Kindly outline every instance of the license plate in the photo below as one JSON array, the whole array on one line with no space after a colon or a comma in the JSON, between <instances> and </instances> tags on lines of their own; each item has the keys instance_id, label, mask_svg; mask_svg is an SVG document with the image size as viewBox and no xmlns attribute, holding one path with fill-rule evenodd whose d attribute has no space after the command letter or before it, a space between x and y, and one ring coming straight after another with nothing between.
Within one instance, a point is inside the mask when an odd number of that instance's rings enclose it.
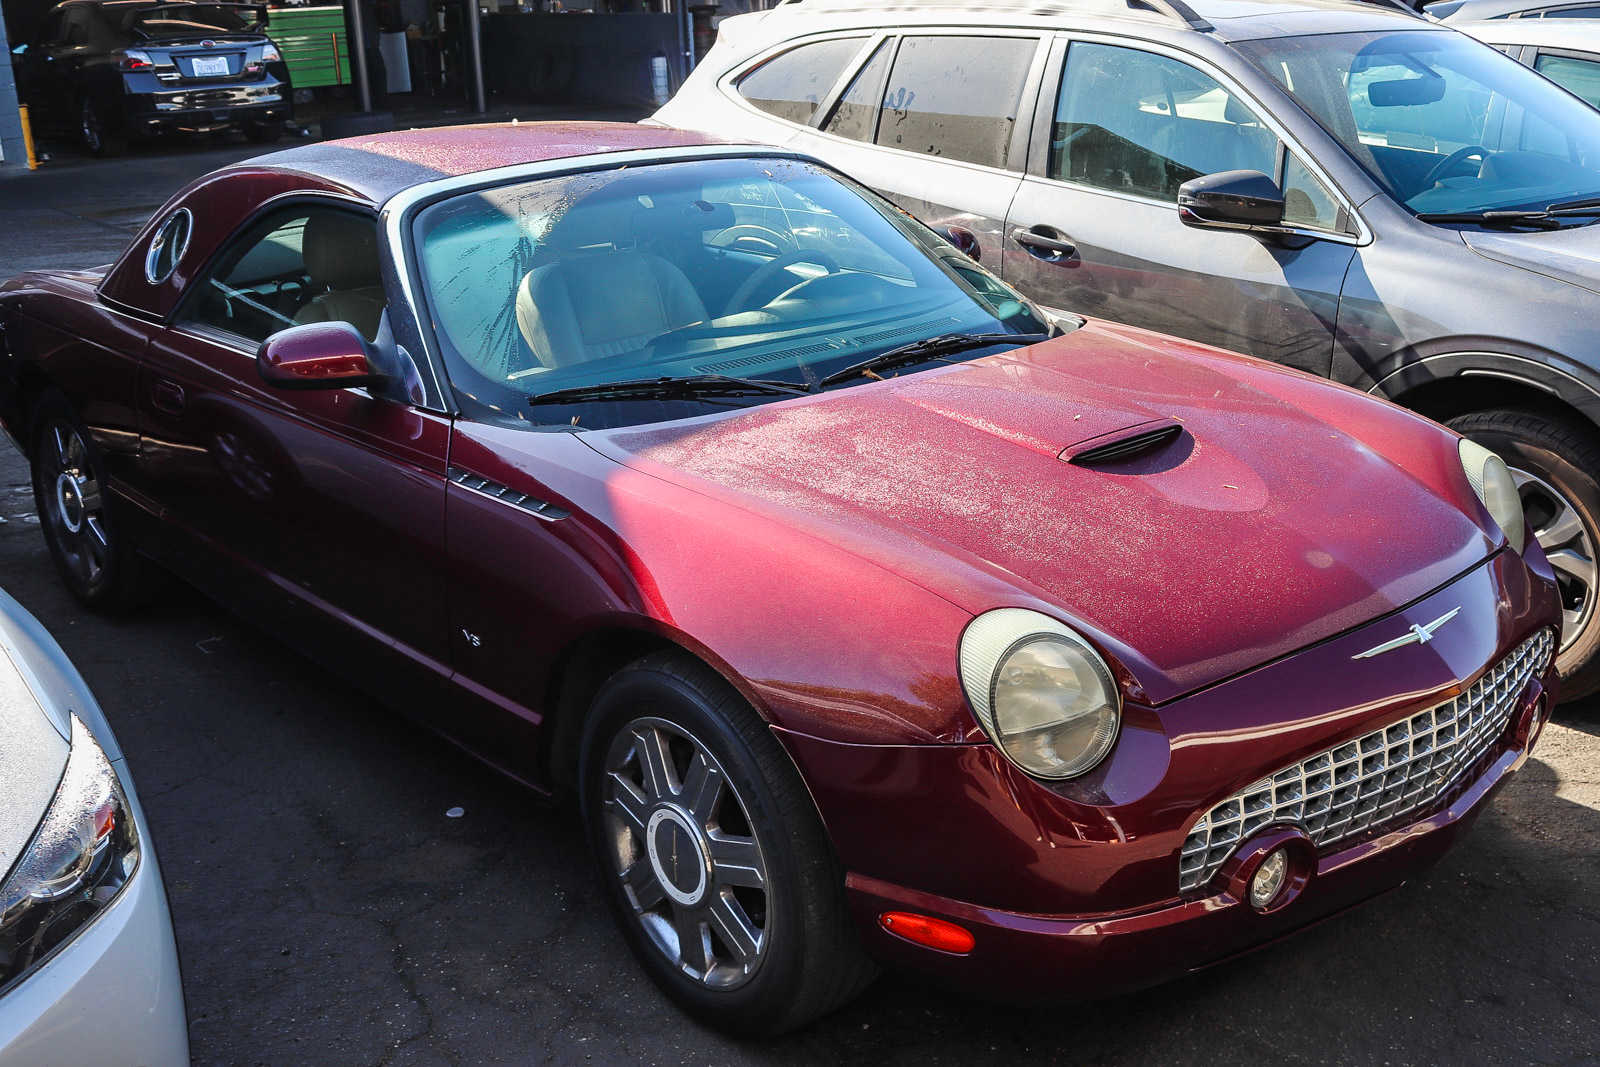
<instances>
[{"instance_id":1,"label":"license plate","mask_svg":"<svg viewBox=\"0 0 1600 1067\"><path fill-rule=\"evenodd\" d=\"M227 58L222 57L214 58L193 58L191 62L194 76L200 77L217 76L224 76L229 74L229 64Z\"/></svg>"}]
</instances>

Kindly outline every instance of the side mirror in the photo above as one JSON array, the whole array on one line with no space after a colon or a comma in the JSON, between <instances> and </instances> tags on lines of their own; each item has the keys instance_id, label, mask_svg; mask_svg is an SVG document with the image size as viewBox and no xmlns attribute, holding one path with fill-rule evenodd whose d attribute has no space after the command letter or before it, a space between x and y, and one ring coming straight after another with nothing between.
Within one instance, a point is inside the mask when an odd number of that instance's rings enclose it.
<instances>
[{"instance_id":1,"label":"side mirror","mask_svg":"<svg viewBox=\"0 0 1600 1067\"><path fill-rule=\"evenodd\" d=\"M382 385L388 377L376 370L377 352L353 325L343 322L320 322L295 326L270 336L257 348L257 367L263 380L276 388L296 390L329 389Z\"/></svg>"},{"instance_id":2,"label":"side mirror","mask_svg":"<svg viewBox=\"0 0 1600 1067\"><path fill-rule=\"evenodd\" d=\"M969 258L976 262L981 260L981 246L975 234L965 227L954 225L942 228L936 231L961 252Z\"/></svg>"},{"instance_id":3,"label":"side mirror","mask_svg":"<svg viewBox=\"0 0 1600 1067\"><path fill-rule=\"evenodd\" d=\"M1285 204L1281 191L1273 180L1259 171L1235 170L1210 174L1187 181L1180 186L1178 196L1179 219L1186 225L1203 228L1275 230L1282 227Z\"/></svg>"}]
</instances>

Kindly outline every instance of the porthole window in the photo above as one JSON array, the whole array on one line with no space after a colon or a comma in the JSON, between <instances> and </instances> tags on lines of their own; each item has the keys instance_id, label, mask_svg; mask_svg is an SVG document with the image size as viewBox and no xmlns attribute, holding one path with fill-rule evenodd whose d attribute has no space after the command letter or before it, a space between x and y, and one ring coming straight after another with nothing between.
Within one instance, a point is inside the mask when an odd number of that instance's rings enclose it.
<instances>
[{"instance_id":1,"label":"porthole window","mask_svg":"<svg viewBox=\"0 0 1600 1067\"><path fill-rule=\"evenodd\" d=\"M192 231L192 217L188 209L182 208L173 213L161 226L150 245L146 261L146 280L153 285L161 285L169 279L185 252Z\"/></svg>"}]
</instances>

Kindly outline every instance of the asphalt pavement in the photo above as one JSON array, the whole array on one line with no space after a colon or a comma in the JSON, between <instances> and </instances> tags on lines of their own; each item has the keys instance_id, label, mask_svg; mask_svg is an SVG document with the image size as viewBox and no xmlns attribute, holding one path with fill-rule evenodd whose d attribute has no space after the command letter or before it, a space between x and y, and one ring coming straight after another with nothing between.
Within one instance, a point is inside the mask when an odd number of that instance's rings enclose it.
<instances>
[{"instance_id":1,"label":"asphalt pavement","mask_svg":"<svg viewBox=\"0 0 1600 1067\"><path fill-rule=\"evenodd\" d=\"M180 585L137 616L113 620L83 612L58 583L42 541L22 459L0 443L0 582L53 631L94 688L125 748L169 882L196 1064L901 1063L1600 1063L1600 701L1561 709L1531 761L1498 796L1468 838L1436 870L1363 908L1237 961L1144 993L1097 1004L1028 1009L970 1000L889 974L851 1007L774 1043L735 1042L684 1019L640 973L602 904L573 814L544 804ZM79 162L0 182L0 271L106 263L167 194L192 176L259 150L238 143L145 150L117 163Z\"/></svg>"}]
</instances>

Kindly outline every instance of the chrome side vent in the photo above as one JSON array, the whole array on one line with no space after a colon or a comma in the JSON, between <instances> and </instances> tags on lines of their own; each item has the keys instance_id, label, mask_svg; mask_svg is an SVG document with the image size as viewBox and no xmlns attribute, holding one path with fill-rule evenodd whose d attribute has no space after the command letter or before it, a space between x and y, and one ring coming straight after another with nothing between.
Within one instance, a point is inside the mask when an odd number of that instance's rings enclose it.
<instances>
[{"instance_id":1,"label":"chrome side vent","mask_svg":"<svg viewBox=\"0 0 1600 1067\"><path fill-rule=\"evenodd\" d=\"M1065 450L1060 458L1076 465L1091 466L1129 460L1145 453L1156 451L1175 441L1183 432L1182 426L1174 422L1169 422L1151 427L1133 427L1126 431L1091 439L1079 451Z\"/></svg>"},{"instance_id":2,"label":"chrome side vent","mask_svg":"<svg viewBox=\"0 0 1600 1067\"><path fill-rule=\"evenodd\" d=\"M570 513L548 502L517 491L503 484L459 468L451 467L448 471L449 480L465 489L526 512L546 521L556 521L569 517Z\"/></svg>"}]
</instances>

